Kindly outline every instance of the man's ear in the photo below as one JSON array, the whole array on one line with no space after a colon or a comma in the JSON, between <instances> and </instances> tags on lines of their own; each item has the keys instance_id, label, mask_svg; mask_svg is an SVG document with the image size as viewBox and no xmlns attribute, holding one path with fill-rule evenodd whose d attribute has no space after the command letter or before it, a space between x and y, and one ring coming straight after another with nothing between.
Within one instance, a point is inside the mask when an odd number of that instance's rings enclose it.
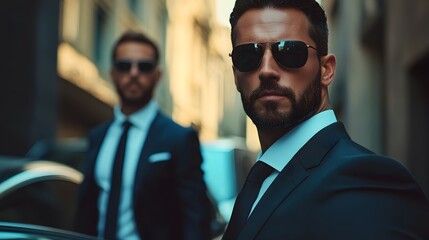
<instances>
[{"instance_id":1,"label":"man's ear","mask_svg":"<svg viewBox=\"0 0 429 240\"><path fill-rule=\"evenodd\" d=\"M329 86L334 78L336 66L336 59L335 55L331 54L327 54L329 55L323 56L321 58L321 81L322 85L327 86L325 87Z\"/></svg>"}]
</instances>

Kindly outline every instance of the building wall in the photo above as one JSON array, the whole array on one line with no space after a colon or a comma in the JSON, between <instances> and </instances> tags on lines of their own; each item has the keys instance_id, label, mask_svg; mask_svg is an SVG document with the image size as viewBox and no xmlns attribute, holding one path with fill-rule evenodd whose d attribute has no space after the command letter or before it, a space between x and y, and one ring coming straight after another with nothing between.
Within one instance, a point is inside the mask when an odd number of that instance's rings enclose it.
<instances>
[{"instance_id":1,"label":"building wall","mask_svg":"<svg viewBox=\"0 0 429 240\"><path fill-rule=\"evenodd\" d=\"M382 123L383 119L382 110L382 105L383 97L381 87L383 78L381 54L378 50L364 44L362 40L363 38L363 20L364 6L363 1L336 1L336 4L328 7L330 33L329 48L337 57L337 69L334 81L331 87L331 100L334 107L340 120L344 121L348 131L355 140L363 144L374 151L380 152L383 150L382 136L383 130Z\"/></svg>"},{"instance_id":2,"label":"building wall","mask_svg":"<svg viewBox=\"0 0 429 240\"><path fill-rule=\"evenodd\" d=\"M169 0L168 5L168 10L171 20L168 25L167 46L167 67L169 71L170 87L173 98L173 110L172 115L175 120L185 125L193 125L200 130L200 135L203 140L211 140L227 136L245 136L245 117L243 113L236 110L241 109L241 103L235 89L230 60L228 56L231 46L229 39L229 28L223 27L216 23L214 14L215 2L210 0Z\"/></svg>"},{"instance_id":3,"label":"building wall","mask_svg":"<svg viewBox=\"0 0 429 240\"><path fill-rule=\"evenodd\" d=\"M0 120L0 155L11 155L18 156L25 155L36 141L55 137L55 124L57 120L57 95L58 77L56 73L56 63L57 59L56 48L58 44L58 26L60 5L58 1L42 0L27 1L23 0L0 1L0 27L1 31L0 44L0 52L2 56L0 60L0 77L2 84L0 88L0 110L2 114Z\"/></svg>"}]
</instances>

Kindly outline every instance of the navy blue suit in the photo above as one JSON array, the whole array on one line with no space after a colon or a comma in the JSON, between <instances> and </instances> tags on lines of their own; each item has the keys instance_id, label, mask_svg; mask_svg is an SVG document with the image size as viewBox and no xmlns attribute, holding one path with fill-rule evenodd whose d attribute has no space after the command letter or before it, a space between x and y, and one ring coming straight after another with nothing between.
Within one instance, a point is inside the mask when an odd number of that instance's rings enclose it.
<instances>
[{"instance_id":1,"label":"navy blue suit","mask_svg":"<svg viewBox=\"0 0 429 240\"><path fill-rule=\"evenodd\" d=\"M254 239L267 240L311 240L315 239L330 240L363 240L429 239L429 207L428 202L422 191L408 171L397 161L375 154L352 141L341 123L335 123L322 130L306 143L279 174L263 196L246 223L239 236L238 240L250 240ZM224 236L224 240L232 240L227 230Z\"/></svg>"},{"instance_id":2,"label":"navy blue suit","mask_svg":"<svg viewBox=\"0 0 429 240\"><path fill-rule=\"evenodd\" d=\"M157 113L148 133L147 138L144 144L136 171L136 176L133 193L134 213L138 231L143 240L160 239L170 240L191 239L198 240L209 239L211 206L207 196L201 168L202 159L198 137L195 131L191 128L183 128L161 113ZM90 144L84 173L85 177L79 193L77 219L77 231L91 235L97 235L97 225L99 216L97 204L99 189L95 182L94 171L97 155L104 137L111 122L95 128L89 135ZM166 152L171 153L171 159L167 161L151 162L148 159L151 154Z\"/></svg>"}]
</instances>

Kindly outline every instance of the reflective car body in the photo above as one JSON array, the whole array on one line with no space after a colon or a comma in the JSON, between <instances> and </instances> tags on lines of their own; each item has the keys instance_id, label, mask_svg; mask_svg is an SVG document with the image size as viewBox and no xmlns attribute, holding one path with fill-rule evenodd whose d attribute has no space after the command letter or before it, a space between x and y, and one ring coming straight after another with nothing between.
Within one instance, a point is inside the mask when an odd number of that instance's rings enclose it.
<instances>
[{"instance_id":1,"label":"reflective car body","mask_svg":"<svg viewBox=\"0 0 429 240\"><path fill-rule=\"evenodd\" d=\"M6 222L0 222L0 240L9 239L18 239L49 240L95 240L96 238L72 232L64 230L53 228L35 225L14 223Z\"/></svg>"},{"instance_id":2,"label":"reflective car body","mask_svg":"<svg viewBox=\"0 0 429 240\"><path fill-rule=\"evenodd\" d=\"M78 187L83 178L82 174L77 170L62 164L49 161L41 161L24 158L0 157L0 221L5 222L31 224L67 230L72 230L75 210L75 201Z\"/></svg>"}]
</instances>

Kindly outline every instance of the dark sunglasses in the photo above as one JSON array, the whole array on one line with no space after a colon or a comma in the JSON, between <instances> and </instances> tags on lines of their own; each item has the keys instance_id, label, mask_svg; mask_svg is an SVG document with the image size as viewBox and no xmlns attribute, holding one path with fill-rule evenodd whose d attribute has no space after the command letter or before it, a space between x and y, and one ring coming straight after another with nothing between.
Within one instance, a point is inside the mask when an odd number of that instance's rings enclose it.
<instances>
[{"instance_id":1,"label":"dark sunglasses","mask_svg":"<svg viewBox=\"0 0 429 240\"><path fill-rule=\"evenodd\" d=\"M263 45L268 45L276 62L281 66L285 68L299 68L305 65L307 61L308 55L308 48L312 48L318 51L316 48L301 41L293 40L287 40L283 41L265 44L257 43L251 43L239 45L234 47L230 57L232 57L232 61L234 66L238 71L243 72L248 72L256 70L260 66L265 50L265 46Z\"/></svg>"},{"instance_id":2,"label":"dark sunglasses","mask_svg":"<svg viewBox=\"0 0 429 240\"><path fill-rule=\"evenodd\" d=\"M140 73L146 73L150 72L155 69L156 65L155 62L147 60L132 61L130 60L118 60L114 62L114 67L117 71L127 73L131 70L132 66L136 64L138 69Z\"/></svg>"}]
</instances>

